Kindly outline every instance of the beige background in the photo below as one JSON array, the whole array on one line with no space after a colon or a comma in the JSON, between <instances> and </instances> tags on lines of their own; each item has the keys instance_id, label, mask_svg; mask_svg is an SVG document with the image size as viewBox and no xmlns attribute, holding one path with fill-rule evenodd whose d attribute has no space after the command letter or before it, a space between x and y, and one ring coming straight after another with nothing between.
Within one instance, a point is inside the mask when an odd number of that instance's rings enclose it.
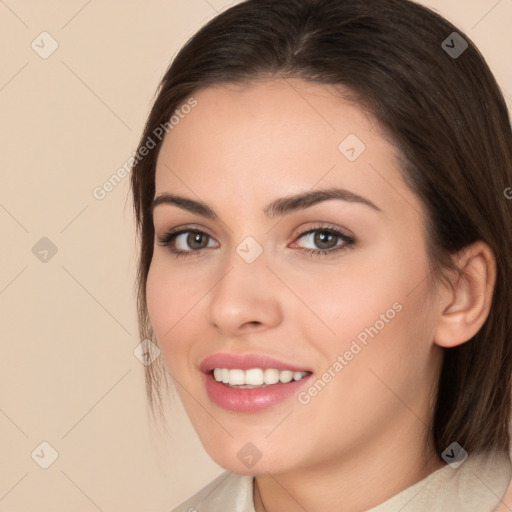
<instances>
[{"instance_id":1,"label":"beige background","mask_svg":"<svg viewBox=\"0 0 512 512\"><path fill-rule=\"evenodd\" d=\"M131 155L135 149L158 82L176 51L206 21L232 2L220 0L70 1L0 0L0 107L1 111L0 192L0 303L2 335L0 366L0 511L150 512L166 512L222 471L203 450L177 399L169 402L169 435L158 434L147 420L142 365L132 352L138 344L134 287L135 257L133 224L127 177L101 201L92 196L93 189L103 184ZM510 65L512 0L425 0L470 35L486 57L511 105L512 69ZM38 464L51 461L51 449L39 443L47 441L59 456L46 470ZM58 251L44 256L46 236ZM39 55L50 50L56 40L58 49L45 59Z\"/></svg>"}]
</instances>

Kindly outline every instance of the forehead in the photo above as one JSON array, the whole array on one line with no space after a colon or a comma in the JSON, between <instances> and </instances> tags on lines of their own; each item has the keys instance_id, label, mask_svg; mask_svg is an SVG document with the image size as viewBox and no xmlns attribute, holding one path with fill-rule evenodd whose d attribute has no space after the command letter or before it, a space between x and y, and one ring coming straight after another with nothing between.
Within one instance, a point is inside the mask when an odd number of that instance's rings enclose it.
<instances>
[{"instance_id":1,"label":"forehead","mask_svg":"<svg viewBox=\"0 0 512 512\"><path fill-rule=\"evenodd\" d=\"M261 192L261 201L267 203L269 195L275 196L300 192L315 186L341 186L367 197L395 199L409 193L398 172L399 163L397 150L384 135L374 118L356 103L343 98L340 92L331 86L307 82L297 79L278 79L245 86L225 85L200 89L192 95L198 104L181 118L165 138L158 158L156 176L156 193L177 190L207 197L220 188L225 190L224 195L216 191L219 201L229 201L236 195L246 197L249 188L255 197Z\"/></svg>"},{"instance_id":2,"label":"forehead","mask_svg":"<svg viewBox=\"0 0 512 512\"><path fill-rule=\"evenodd\" d=\"M192 111L181 119L166 138L164 145L170 147L178 159L183 150L200 147L209 150L214 149L219 156L248 157L249 151L258 161L268 155L270 159L277 153L287 153L291 158L315 147L314 158L318 159L320 153L326 151L337 155L339 142L348 134L353 133L375 146L381 134L376 121L357 104L345 99L330 85L306 82L298 79L276 79L243 86L230 84L200 89L193 95L198 104ZM200 158L202 154L198 152L196 156Z\"/></svg>"}]
</instances>

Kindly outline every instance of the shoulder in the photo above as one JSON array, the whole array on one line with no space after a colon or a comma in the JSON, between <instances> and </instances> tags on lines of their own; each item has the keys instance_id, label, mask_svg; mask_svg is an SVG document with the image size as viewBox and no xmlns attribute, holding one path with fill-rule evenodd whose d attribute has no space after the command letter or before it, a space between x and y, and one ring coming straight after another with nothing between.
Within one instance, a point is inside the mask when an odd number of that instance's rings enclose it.
<instances>
[{"instance_id":1,"label":"shoulder","mask_svg":"<svg viewBox=\"0 0 512 512\"><path fill-rule=\"evenodd\" d=\"M503 499L510 484L512 476L512 464L509 454L505 452L481 452L469 456L466 461L461 462L460 466L450 464L434 473L431 483L426 489L425 498L432 503L428 510L450 510L454 512L472 510L485 512L496 511L503 503Z\"/></svg>"},{"instance_id":2,"label":"shoulder","mask_svg":"<svg viewBox=\"0 0 512 512\"><path fill-rule=\"evenodd\" d=\"M224 512L229 509L232 512L254 512L253 499L253 477L237 475L228 471L225 471L175 508L170 512Z\"/></svg>"},{"instance_id":3,"label":"shoulder","mask_svg":"<svg viewBox=\"0 0 512 512\"><path fill-rule=\"evenodd\" d=\"M497 512L510 512L512 509L512 475L504 494L501 498L498 507L494 510ZM511 451L509 455L510 457L511 465L512 467L512 446Z\"/></svg>"},{"instance_id":4,"label":"shoulder","mask_svg":"<svg viewBox=\"0 0 512 512\"><path fill-rule=\"evenodd\" d=\"M485 512L510 512L509 503L512 493L505 494L511 484L512 472L512 462L508 453L502 452L484 452L469 456L466 460L456 463L448 464L429 475L423 479L367 512L394 512L398 510L439 512L443 511L458 512L474 511Z\"/></svg>"}]
</instances>

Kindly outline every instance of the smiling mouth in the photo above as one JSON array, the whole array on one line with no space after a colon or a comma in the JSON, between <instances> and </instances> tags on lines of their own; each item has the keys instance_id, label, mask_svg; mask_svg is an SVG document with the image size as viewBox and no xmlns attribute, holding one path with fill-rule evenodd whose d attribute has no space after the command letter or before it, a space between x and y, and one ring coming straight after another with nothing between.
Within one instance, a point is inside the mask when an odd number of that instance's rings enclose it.
<instances>
[{"instance_id":1,"label":"smiling mouth","mask_svg":"<svg viewBox=\"0 0 512 512\"><path fill-rule=\"evenodd\" d=\"M312 373L308 371L279 370L274 368L254 368L245 370L236 368L215 368L210 372L216 381L230 387L238 389L247 389L262 388L277 384L285 384L300 380Z\"/></svg>"}]
</instances>

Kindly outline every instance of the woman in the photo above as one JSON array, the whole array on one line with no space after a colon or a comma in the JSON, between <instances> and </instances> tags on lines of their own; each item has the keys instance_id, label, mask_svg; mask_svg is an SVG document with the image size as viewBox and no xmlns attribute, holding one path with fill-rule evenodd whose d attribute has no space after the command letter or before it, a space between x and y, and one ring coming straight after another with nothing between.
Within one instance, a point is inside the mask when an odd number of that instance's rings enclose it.
<instances>
[{"instance_id":1,"label":"woman","mask_svg":"<svg viewBox=\"0 0 512 512\"><path fill-rule=\"evenodd\" d=\"M163 357L147 367L147 392L155 411L165 396L166 373L170 373L191 421L209 455L226 471L174 511L410 511L415 510L488 511L507 506L503 496L511 481L510 434L512 299L512 208L505 192L512 182L512 132L503 96L482 56L464 33L427 8L406 0L248 0L229 9L206 24L179 52L163 79L140 144L132 174L134 205L141 246L138 278L140 335L157 343Z\"/></svg>"}]
</instances>

